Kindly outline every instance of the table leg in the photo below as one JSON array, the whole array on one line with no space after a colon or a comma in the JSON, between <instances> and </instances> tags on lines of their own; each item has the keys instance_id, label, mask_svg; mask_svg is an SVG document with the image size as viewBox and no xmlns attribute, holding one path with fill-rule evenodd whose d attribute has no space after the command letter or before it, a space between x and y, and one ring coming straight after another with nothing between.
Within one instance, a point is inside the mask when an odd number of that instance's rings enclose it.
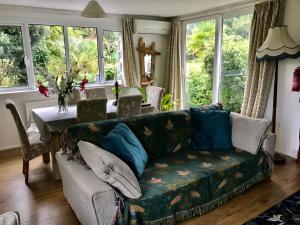
<instances>
[{"instance_id":1,"label":"table leg","mask_svg":"<svg viewBox=\"0 0 300 225\"><path fill-rule=\"evenodd\" d=\"M299 130L299 148L297 158L296 163L300 163L300 128Z\"/></svg>"},{"instance_id":2,"label":"table leg","mask_svg":"<svg viewBox=\"0 0 300 225\"><path fill-rule=\"evenodd\" d=\"M51 134L51 155L52 161L51 159L52 164L52 168L53 178L55 180L60 180L61 178L60 173L57 162L55 155L60 149L60 133L58 132L54 132L52 133Z\"/></svg>"}]
</instances>

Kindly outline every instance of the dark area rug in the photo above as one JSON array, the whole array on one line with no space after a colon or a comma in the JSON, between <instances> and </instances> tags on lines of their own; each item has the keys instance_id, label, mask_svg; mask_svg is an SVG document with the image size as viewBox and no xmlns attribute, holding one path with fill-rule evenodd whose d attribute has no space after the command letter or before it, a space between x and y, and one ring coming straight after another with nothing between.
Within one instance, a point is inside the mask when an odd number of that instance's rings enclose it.
<instances>
[{"instance_id":1,"label":"dark area rug","mask_svg":"<svg viewBox=\"0 0 300 225\"><path fill-rule=\"evenodd\" d=\"M300 191L298 191L281 202L269 209L255 218L244 224L245 225L296 225L300 224Z\"/></svg>"}]
</instances>

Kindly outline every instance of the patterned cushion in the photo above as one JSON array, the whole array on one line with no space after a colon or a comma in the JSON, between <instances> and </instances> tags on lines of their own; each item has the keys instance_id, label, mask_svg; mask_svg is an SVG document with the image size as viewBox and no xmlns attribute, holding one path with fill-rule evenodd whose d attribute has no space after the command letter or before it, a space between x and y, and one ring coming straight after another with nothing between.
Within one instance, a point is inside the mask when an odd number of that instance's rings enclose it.
<instances>
[{"instance_id":1,"label":"patterned cushion","mask_svg":"<svg viewBox=\"0 0 300 225\"><path fill-rule=\"evenodd\" d=\"M127 212L123 213L129 217L123 219L131 222L128 224L134 224L133 221L137 220L137 224L143 224L144 221L152 221L167 217L172 216L177 212L181 211L206 203L210 200L209 185L208 175L204 172L199 170L195 170L195 165L199 165L200 158L196 156L195 152L188 151L174 153L168 156L162 157L149 162L144 172L144 176L139 181L142 191L142 197L137 200L126 200Z\"/></svg>"},{"instance_id":2,"label":"patterned cushion","mask_svg":"<svg viewBox=\"0 0 300 225\"><path fill-rule=\"evenodd\" d=\"M113 154L95 145L88 142L80 141L78 145L82 157L87 164L94 172L99 178L106 182L110 184L121 192L125 196L129 198L138 198L141 196L141 192L139 184L137 179L131 169L127 166L125 162L124 162Z\"/></svg>"},{"instance_id":3,"label":"patterned cushion","mask_svg":"<svg viewBox=\"0 0 300 225\"><path fill-rule=\"evenodd\" d=\"M263 153L261 152L255 157L248 153L244 152L225 151L215 152L187 150L151 161L146 167L143 178L139 180L143 195L140 199L134 200L126 200L126 204L123 220L123 224L174 224L177 222L212 209L224 200L219 200L235 189L238 195L240 189L245 190L247 186L246 183L257 175L262 175L263 167L266 166Z\"/></svg>"},{"instance_id":4,"label":"patterned cushion","mask_svg":"<svg viewBox=\"0 0 300 225\"><path fill-rule=\"evenodd\" d=\"M211 197L211 199L215 199L222 195L227 193L237 187L241 185L265 169L266 164L264 164L264 154L261 152L255 156L252 156L251 154L237 150L236 152L225 150L221 151L213 152L204 152L204 156L202 152L202 160L203 162L200 170L204 172L209 175L209 182Z\"/></svg>"}]
</instances>

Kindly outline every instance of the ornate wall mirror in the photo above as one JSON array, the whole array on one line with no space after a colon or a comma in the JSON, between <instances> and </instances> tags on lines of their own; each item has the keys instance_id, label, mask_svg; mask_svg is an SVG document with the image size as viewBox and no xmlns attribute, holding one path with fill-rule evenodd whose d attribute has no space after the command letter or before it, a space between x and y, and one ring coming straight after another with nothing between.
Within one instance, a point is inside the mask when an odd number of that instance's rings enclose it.
<instances>
[{"instance_id":1,"label":"ornate wall mirror","mask_svg":"<svg viewBox=\"0 0 300 225\"><path fill-rule=\"evenodd\" d=\"M137 49L139 52L140 63L141 77L141 87L145 87L153 84L153 83L155 79L155 62L156 56L162 54L159 52L155 51L155 42L153 42L147 47L144 42L142 36L139 40L139 41Z\"/></svg>"}]
</instances>

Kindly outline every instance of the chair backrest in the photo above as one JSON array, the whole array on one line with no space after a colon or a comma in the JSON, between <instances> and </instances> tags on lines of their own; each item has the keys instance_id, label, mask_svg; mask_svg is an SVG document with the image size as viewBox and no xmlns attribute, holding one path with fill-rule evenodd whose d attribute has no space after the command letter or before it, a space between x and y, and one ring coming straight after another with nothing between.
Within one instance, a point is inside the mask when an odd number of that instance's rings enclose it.
<instances>
[{"instance_id":1,"label":"chair backrest","mask_svg":"<svg viewBox=\"0 0 300 225\"><path fill-rule=\"evenodd\" d=\"M21 144L21 150L24 158L25 157L26 159L26 155L29 154L30 149L30 145L26 130L25 129L24 124L15 104L13 100L9 99L8 98L5 102L6 108L9 109L12 115L16 125L18 132Z\"/></svg>"},{"instance_id":2,"label":"chair backrest","mask_svg":"<svg viewBox=\"0 0 300 225\"><path fill-rule=\"evenodd\" d=\"M80 91L75 89L74 91L73 89L73 92L69 94L69 104L72 105L76 105L78 101L79 101L81 97L80 96Z\"/></svg>"},{"instance_id":3,"label":"chair backrest","mask_svg":"<svg viewBox=\"0 0 300 225\"><path fill-rule=\"evenodd\" d=\"M135 115L139 115L141 112L142 95L132 95L130 96L120 96L118 100L117 107L117 117L119 118L123 118Z\"/></svg>"},{"instance_id":4,"label":"chair backrest","mask_svg":"<svg viewBox=\"0 0 300 225\"><path fill-rule=\"evenodd\" d=\"M102 120L105 120L107 117L106 109L107 105L107 99L90 99L86 100L81 100L77 102L77 122L80 123L84 123Z\"/></svg>"},{"instance_id":5,"label":"chair backrest","mask_svg":"<svg viewBox=\"0 0 300 225\"><path fill-rule=\"evenodd\" d=\"M106 93L105 88L101 87L96 87L98 88L94 88L88 89L86 91L86 99L90 99L103 98L101 99L105 98L106 100L107 96L106 98Z\"/></svg>"},{"instance_id":6,"label":"chair backrest","mask_svg":"<svg viewBox=\"0 0 300 225\"><path fill-rule=\"evenodd\" d=\"M155 86L149 86L146 88L147 98L147 103L149 103L159 111L161 110L161 103L163 96L164 92L164 88L159 87Z\"/></svg>"}]
</instances>

